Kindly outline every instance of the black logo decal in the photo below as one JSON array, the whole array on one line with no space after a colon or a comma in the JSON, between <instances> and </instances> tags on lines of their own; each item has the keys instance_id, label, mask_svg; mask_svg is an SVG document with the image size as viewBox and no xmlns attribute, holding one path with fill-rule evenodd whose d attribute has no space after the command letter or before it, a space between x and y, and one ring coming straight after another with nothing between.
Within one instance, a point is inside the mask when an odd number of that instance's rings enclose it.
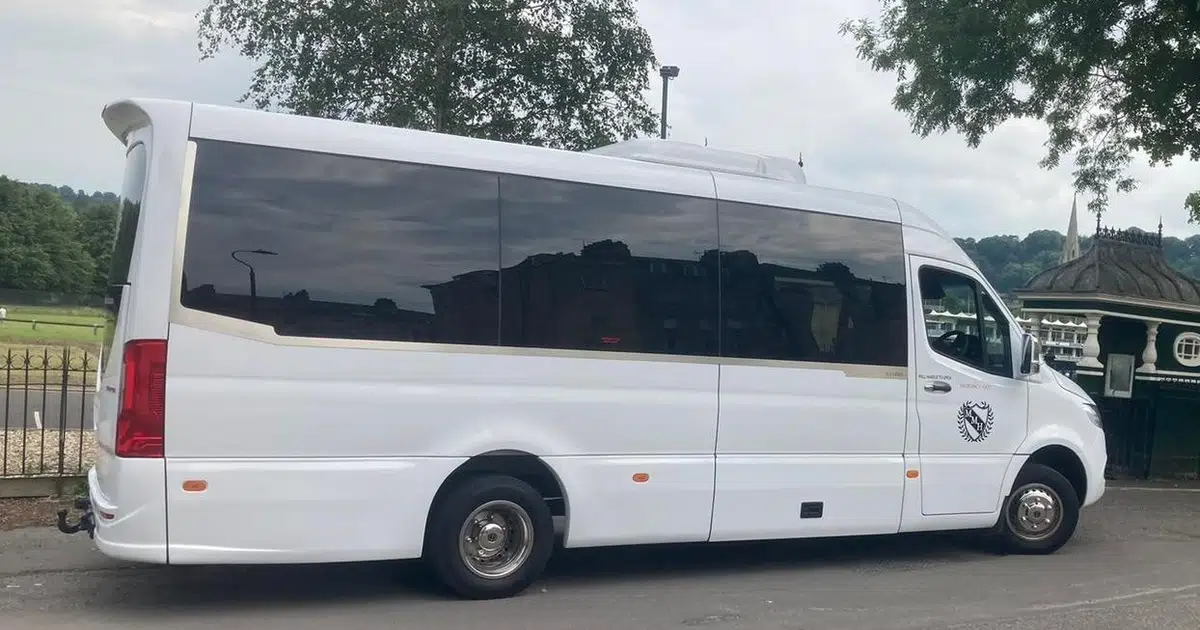
<instances>
[{"instance_id":1,"label":"black logo decal","mask_svg":"<svg viewBox=\"0 0 1200 630\"><path fill-rule=\"evenodd\" d=\"M957 417L960 434L965 441L976 443L984 441L990 434L994 425L994 414L990 405L986 402L977 402L967 401L960 407Z\"/></svg>"}]
</instances>

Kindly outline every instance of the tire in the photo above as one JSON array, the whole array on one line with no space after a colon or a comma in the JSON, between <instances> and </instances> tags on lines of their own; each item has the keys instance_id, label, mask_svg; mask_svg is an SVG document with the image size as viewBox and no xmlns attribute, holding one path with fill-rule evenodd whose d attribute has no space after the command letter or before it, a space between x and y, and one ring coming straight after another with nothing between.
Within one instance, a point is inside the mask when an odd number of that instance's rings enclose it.
<instances>
[{"instance_id":1,"label":"tire","mask_svg":"<svg viewBox=\"0 0 1200 630\"><path fill-rule=\"evenodd\" d=\"M450 488L432 509L426 531L424 558L438 579L455 594L465 599L494 599L512 597L527 589L542 573L552 553L555 536L551 512L542 496L528 483L509 476L490 474L465 479ZM473 548L480 553L489 553L501 559L498 566L485 566L469 561L465 546L460 544L478 517L485 517L487 531L476 529L474 539L481 542ZM502 519L493 518L498 513Z\"/></svg>"},{"instance_id":2,"label":"tire","mask_svg":"<svg viewBox=\"0 0 1200 630\"><path fill-rule=\"evenodd\" d=\"M1065 477L1057 471L1044 465L1030 464L1019 473L1012 491L1006 499L998 522L998 534L1001 551L1006 553L1040 555L1053 553L1063 546L1072 536L1078 524L1080 509L1079 499L1073 487ZM1057 507L1057 512L1045 508Z\"/></svg>"}]
</instances>

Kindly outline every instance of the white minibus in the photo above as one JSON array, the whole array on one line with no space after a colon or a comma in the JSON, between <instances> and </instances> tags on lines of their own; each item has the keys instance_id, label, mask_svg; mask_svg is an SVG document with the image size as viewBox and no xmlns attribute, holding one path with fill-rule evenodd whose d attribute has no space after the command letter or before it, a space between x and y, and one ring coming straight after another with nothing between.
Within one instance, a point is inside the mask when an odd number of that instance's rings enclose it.
<instances>
[{"instance_id":1,"label":"white minibus","mask_svg":"<svg viewBox=\"0 0 1200 630\"><path fill-rule=\"evenodd\" d=\"M582 153L285 114L164 100L124 100L105 107L102 120L125 148L124 182L111 274L111 316L94 408L98 451L76 522L59 516L63 531L85 530L103 553L119 559L171 565L347 562L422 558L451 593L471 599L517 595L539 578L554 548L856 536L939 530L977 530L1013 553L1052 553L1071 538L1081 512L1105 493L1106 444L1095 404L1076 384L1042 364L1039 346L956 242L919 210L895 199L809 185L799 164L662 140L633 140ZM972 315L955 330L938 329L923 316L934 306Z\"/></svg>"}]
</instances>

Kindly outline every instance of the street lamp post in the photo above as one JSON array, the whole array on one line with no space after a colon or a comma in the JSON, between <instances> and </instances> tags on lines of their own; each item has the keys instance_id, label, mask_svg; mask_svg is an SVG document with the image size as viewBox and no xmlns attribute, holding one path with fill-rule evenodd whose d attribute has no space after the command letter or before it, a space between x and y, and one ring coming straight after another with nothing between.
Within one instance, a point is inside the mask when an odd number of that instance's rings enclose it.
<instances>
[{"instance_id":1,"label":"street lamp post","mask_svg":"<svg viewBox=\"0 0 1200 630\"><path fill-rule=\"evenodd\" d=\"M665 139L667 136L667 115L668 101L669 81L674 78L678 78L680 70L678 66L661 66L660 73L663 82L662 91L662 104L660 128L660 138Z\"/></svg>"},{"instance_id":2,"label":"street lamp post","mask_svg":"<svg viewBox=\"0 0 1200 630\"><path fill-rule=\"evenodd\" d=\"M253 254L274 256L278 254L272 251L261 249L256 249L252 250L235 250L230 253L231 257L236 261L247 267L249 272L251 310L251 317L256 319L256 276L254 267L245 261L238 258L237 254Z\"/></svg>"}]
</instances>

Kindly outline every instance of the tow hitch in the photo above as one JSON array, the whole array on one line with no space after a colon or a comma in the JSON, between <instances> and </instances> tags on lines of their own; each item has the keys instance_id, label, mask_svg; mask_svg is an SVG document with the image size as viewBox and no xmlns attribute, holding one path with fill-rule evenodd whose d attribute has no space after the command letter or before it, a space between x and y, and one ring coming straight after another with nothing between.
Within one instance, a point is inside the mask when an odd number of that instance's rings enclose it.
<instances>
[{"instance_id":1,"label":"tow hitch","mask_svg":"<svg viewBox=\"0 0 1200 630\"><path fill-rule=\"evenodd\" d=\"M67 518L68 510L61 510L57 512L57 526L60 531L66 534L74 534L85 530L93 540L95 536L95 526L94 515L89 497L77 497L74 502L74 508L82 512L78 521L74 524L69 524Z\"/></svg>"}]
</instances>

